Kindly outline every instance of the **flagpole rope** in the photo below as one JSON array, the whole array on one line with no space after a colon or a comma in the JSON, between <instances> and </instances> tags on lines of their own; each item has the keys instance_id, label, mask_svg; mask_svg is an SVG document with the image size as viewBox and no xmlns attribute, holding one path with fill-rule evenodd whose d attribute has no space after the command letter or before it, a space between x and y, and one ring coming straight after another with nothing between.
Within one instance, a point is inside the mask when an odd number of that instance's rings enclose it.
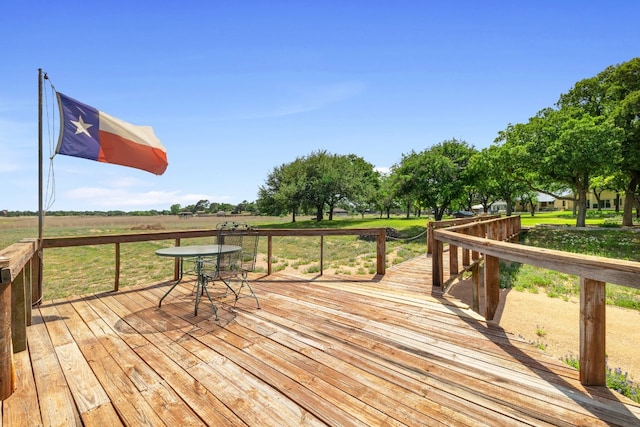
<instances>
[{"instance_id":1,"label":"flagpole rope","mask_svg":"<svg viewBox=\"0 0 640 427\"><path fill-rule=\"evenodd\" d=\"M49 83L51 94L51 99L49 99L47 95L48 91L44 91L45 100L44 104L46 112L46 118L49 147L49 169L47 175L47 180L45 196L44 212L46 212L54 205L55 199L55 174L53 162L53 158L55 155L55 145L53 132L53 128L55 125L55 117L54 108L49 109L50 103L52 107L55 107L55 94L56 90L45 71L44 77L44 81Z\"/></svg>"}]
</instances>

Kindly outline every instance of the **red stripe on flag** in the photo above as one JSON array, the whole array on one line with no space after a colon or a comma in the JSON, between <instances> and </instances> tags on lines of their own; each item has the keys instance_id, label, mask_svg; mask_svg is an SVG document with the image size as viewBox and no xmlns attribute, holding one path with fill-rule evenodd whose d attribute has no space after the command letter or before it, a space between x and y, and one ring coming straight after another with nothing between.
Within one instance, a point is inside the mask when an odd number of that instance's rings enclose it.
<instances>
[{"instance_id":1,"label":"red stripe on flag","mask_svg":"<svg viewBox=\"0 0 640 427\"><path fill-rule=\"evenodd\" d=\"M155 174L160 175L166 170L168 164L167 159L166 152L157 148L137 143L112 133L100 131L100 151L97 161L131 167L141 169Z\"/></svg>"}]
</instances>

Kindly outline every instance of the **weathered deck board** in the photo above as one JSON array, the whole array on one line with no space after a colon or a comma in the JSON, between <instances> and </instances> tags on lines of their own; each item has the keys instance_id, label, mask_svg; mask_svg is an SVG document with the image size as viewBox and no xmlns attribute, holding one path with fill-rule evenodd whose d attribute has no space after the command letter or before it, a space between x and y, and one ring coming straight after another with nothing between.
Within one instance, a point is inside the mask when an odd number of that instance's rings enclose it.
<instances>
[{"instance_id":1,"label":"weathered deck board","mask_svg":"<svg viewBox=\"0 0 640 427\"><path fill-rule=\"evenodd\" d=\"M34 310L34 321L28 332L29 351L15 355L19 390L2 403L2 427L28 425L158 425L293 426L306 425L375 426L588 425L640 425L640 406L602 387L585 387L580 384L577 371L545 355L531 345L485 322L464 304L443 296L440 290L430 288L430 260L422 257L388 269L385 276L330 276L305 277L281 273L270 276L254 275L253 285L263 308L258 310L251 298L242 298L235 309L227 303L219 304L219 321L215 321L208 301L202 301L197 317L193 316L192 284L179 285L158 310L157 301L170 284L131 287L114 293L68 298L44 304Z\"/></svg>"}]
</instances>

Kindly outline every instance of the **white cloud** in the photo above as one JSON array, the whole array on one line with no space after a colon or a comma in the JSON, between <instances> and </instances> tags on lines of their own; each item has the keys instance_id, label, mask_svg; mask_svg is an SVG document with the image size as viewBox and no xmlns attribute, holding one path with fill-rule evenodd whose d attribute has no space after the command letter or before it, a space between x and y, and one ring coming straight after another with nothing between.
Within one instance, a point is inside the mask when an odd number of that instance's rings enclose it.
<instances>
[{"instance_id":1,"label":"white cloud","mask_svg":"<svg viewBox=\"0 0 640 427\"><path fill-rule=\"evenodd\" d=\"M154 185L149 182L138 178L132 177L118 177L109 180L108 184L114 187L123 188L136 187Z\"/></svg>"},{"instance_id":2,"label":"white cloud","mask_svg":"<svg viewBox=\"0 0 640 427\"><path fill-rule=\"evenodd\" d=\"M373 170L377 171L382 174L387 175L390 173L390 167L382 166L377 166L373 168L375 169Z\"/></svg>"}]
</instances>

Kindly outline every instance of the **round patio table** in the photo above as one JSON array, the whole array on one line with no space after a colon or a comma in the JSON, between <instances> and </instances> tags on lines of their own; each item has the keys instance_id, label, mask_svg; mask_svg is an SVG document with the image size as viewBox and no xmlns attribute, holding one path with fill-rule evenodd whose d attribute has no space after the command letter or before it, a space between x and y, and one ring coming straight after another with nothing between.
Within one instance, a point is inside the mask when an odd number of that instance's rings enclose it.
<instances>
[{"instance_id":1,"label":"round patio table","mask_svg":"<svg viewBox=\"0 0 640 427\"><path fill-rule=\"evenodd\" d=\"M216 257L216 262L219 255L239 252L243 249L239 246L233 245L221 245L215 244L213 245L194 245L180 246L158 249L155 253L159 256L181 258L181 263L186 258L195 258L196 271L197 277L196 299L195 304L194 313L197 317L197 311L199 300L200 292L205 290L205 281L207 280L203 273L203 263L204 257ZM159 307L161 307L162 302L180 282L183 274L181 265L179 278L162 297L159 302ZM217 321L217 309L211 300L214 312Z\"/></svg>"}]
</instances>

